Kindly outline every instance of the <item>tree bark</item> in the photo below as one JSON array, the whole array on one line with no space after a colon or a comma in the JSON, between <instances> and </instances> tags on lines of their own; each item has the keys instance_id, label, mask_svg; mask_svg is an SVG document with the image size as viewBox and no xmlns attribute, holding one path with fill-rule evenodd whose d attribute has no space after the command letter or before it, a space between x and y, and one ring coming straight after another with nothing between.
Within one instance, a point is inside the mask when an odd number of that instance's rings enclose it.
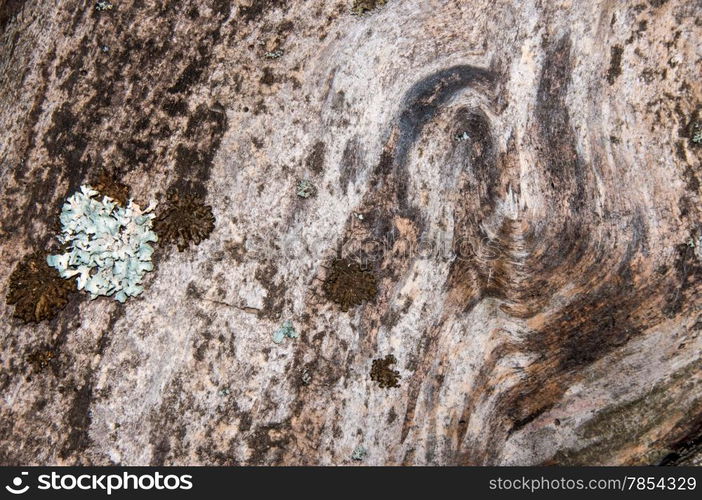
<instances>
[{"instance_id":1,"label":"tree bark","mask_svg":"<svg viewBox=\"0 0 702 500\"><path fill-rule=\"evenodd\" d=\"M56 237L56 217L65 198L104 170L129 186L142 207L172 190L193 193L211 206L217 223L209 239L184 251L160 243L144 294L125 303L76 294L52 321L28 325L13 317L13 306L1 301L0 464L626 464L699 463L702 431L700 144L692 139L701 126L701 0L486 1L393 0L359 16L351 13L352 1L248 0L241 2L123 0L101 11L91 2L0 1L0 236L0 278L5 296L11 272L26 254L48 249ZM348 302L337 303L327 283L339 259L365 270L345 283ZM288 319L300 336L273 343L273 333ZM309 181L316 192L306 198L295 193L300 179ZM362 446L368 452L361 462L351 458Z\"/></svg>"}]
</instances>

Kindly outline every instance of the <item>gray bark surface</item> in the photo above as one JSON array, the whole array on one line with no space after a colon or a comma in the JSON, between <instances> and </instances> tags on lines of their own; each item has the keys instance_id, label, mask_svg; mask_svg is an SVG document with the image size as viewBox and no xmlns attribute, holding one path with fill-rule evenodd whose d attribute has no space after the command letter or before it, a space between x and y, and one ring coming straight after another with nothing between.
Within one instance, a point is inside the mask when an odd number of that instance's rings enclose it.
<instances>
[{"instance_id":1,"label":"gray bark surface","mask_svg":"<svg viewBox=\"0 0 702 500\"><path fill-rule=\"evenodd\" d=\"M350 1L113 1L114 9L98 11L92 2L30 2L7 0L0 2L0 295L6 296L10 274L23 256L50 247L62 201L103 168L128 185L142 207L174 188L198 194L211 206L217 222L208 240L185 251L159 244L144 295L122 305L106 297L92 301L78 293L52 321L28 325L13 317L13 307L0 300L0 464L626 464L699 463L702 422L702 263L694 243L702 235L700 146L691 137L702 106L702 3L698 0L488 1L392 0L362 15L352 15ZM336 257L360 261L377 279L378 296L346 311L327 298L323 284ZM398 360L399 388L384 388L369 377L373 361L391 354ZM274 344L272 334L289 319L301 337ZM314 184L317 194L306 199L295 195L299 179ZM43 352L53 353L43 367L29 361ZM368 451L362 463L351 458L360 445Z\"/></svg>"}]
</instances>

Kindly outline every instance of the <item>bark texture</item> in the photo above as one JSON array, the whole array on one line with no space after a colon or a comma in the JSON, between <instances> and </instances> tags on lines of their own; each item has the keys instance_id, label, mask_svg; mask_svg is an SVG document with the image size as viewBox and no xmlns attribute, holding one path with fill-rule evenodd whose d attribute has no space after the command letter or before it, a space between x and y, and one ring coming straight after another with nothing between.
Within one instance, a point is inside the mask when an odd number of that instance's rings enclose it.
<instances>
[{"instance_id":1,"label":"bark texture","mask_svg":"<svg viewBox=\"0 0 702 500\"><path fill-rule=\"evenodd\" d=\"M143 296L121 305L109 298L92 301L79 294L50 322L26 325L13 317L13 306L0 302L0 464L624 464L699 463L702 438L702 252L693 244L702 234L700 145L692 139L701 117L702 0L484 1L392 0L360 15L352 15L353 1L215 0L114 0L112 9L98 10L93 2L0 0L0 293L7 295L10 274L24 256L50 247L64 198L105 170L129 187L140 205L176 189L205 199L217 221L208 239L183 251L160 244ZM333 272L351 288L339 305L324 280ZM273 344L273 332L289 319L301 336ZM317 191L307 198L295 194L299 180L308 180ZM368 450L363 463L350 458L358 445ZM359 264L342 273L335 258Z\"/></svg>"}]
</instances>

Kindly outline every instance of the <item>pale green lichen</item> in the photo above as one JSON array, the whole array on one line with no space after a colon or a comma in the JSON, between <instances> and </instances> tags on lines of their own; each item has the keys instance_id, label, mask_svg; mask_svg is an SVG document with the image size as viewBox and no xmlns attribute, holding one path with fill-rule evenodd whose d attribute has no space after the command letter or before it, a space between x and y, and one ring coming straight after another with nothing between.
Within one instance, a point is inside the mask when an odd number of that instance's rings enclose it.
<instances>
[{"instance_id":1,"label":"pale green lichen","mask_svg":"<svg viewBox=\"0 0 702 500\"><path fill-rule=\"evenodd\" d=\"M693 115L693 116L689 123L687 132L690 139L693 145L698 146L702 145L702 120L700 120L700 110L698 109Z\"/></svg>"},{"instance_id":2,"label":"pale green lichen","mask_svg":"<svg viewBox=\"0 0 702 500\"><path fill-rule=\"evenodd\" d=\"M361 15L374 10L377 8L386 4L388 0L355 0L351 8L352 14L357 15Z\"/></svg>"},{"instance_id":3,"label":"pale green lichen","mask_svg":"<svg viewBox=\"0 0 702 500\"><path fill-rule=\"evenodd\" d=\"M702 260L702 236L701 236L697 239L697 243L696 244L694 238L691 238L689 243L690 245L694 250L694 252L698 259Z\"/></svg>"},{"instance_id":4,"label":"pale green lichen","mask_svg":"<svg viewBox=\"0 0 702 500\"><path fill-rule=\"evenodd\" d=\"M95 9L99 11L112 10L113 6L111 2L104 0L103 0L96 2Z\"/></svg>"},{"instance_id":5,"label":"pale green lichen","mask_svg":"<svg viewBox=\"0 0 702 500\"><path fill-rule=\"evenodd\" d=\"M316 194L316 187L310 181L305 179L298 182L296 194L300 197L306 199Z\"/></svg>"},{"instance_id":6,"label":"pale green lichen","mask_svg":"<svg viewBox=\"0 0 702 500\"><path fill-rule=\"evenodd\" d=\"M274 332L273 337L273 341L278 344L282 343L285 338L290 338L294 339L299 337L299 334L295 330L291 321L290 320L284 322L280 328Z\"/></svg>"},{"instance_id":7,"label":"pale green lichen","mask_svg":"<svg viewBox=\"0 0 702 500\"><path fill-rule=\"evenodd\" d=\"M112 296L120 302L144 292L141 283L146 272L153 270L152 258L153 248L149 243L158 239L152 228L154 202L143 210L130 199L126 207L120 207L115 200L107 196L98 199L99 193L91 187L84 185L80 191L69 197L62 209L60 216L62 231L58 238L59 242L65 246L66 253L47 256L48 265L57 269L62 278L75 278L78 290L85 290L93 299L99 296Z\"/></svg>"},{"instance_id":8,"label":"pale green lichen","mask_svg":"<svg viewBox=\"0 0 702 500\"><path fill-rule=\"evenodd\" d=\"M354 450L352 453L351 458L356 461L360 461L364 460L367 455L368 452L367 452L366 448L361 445L358 445Z\"/></svg>"},{"instance_id":9,"label":"pale green lichen","mask_svg":"<svg viewBox=\"0 0 702 500\"><path fill-rule=\"evenodd\" d=\"M301 377L300 378L302 384L306 386L310 384L312 380L312 377L308 369L305 369L302 373Z\"/></svg>"},{"instance_id":10,"label":"pale green lichen","mask_svg":"<svg viewBox=\"0 0 702 500\"><path fill-rule=\"evenodd\" d=\"M284 50L279 48L274 50L266 52L264 55L265 58L270 59L277 59L283 56L284 54Z\"/></svg>"}]
</instances>

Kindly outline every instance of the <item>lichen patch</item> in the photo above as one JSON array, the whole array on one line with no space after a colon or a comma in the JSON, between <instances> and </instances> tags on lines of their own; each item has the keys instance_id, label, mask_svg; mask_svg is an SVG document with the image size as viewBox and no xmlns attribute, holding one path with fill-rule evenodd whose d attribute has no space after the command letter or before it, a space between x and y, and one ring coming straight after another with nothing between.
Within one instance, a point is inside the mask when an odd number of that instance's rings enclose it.
<instances>
[{"instance_id":1,"label":"lichen patch","mask_svg":"<svg viewBox=\"0 0 702 500\"><path fill-rule=\"evenodd\" d=\"M354 307L368 301L372 301L376 296L378 292L378 285L377 280L373 273L367 270L362 269L360 265L356 262L345 259L336 259L332 264L330 271L323 284L323 289L327 298L341 307L341 310L345 312Z\"/></svg>"}]
</instances>

